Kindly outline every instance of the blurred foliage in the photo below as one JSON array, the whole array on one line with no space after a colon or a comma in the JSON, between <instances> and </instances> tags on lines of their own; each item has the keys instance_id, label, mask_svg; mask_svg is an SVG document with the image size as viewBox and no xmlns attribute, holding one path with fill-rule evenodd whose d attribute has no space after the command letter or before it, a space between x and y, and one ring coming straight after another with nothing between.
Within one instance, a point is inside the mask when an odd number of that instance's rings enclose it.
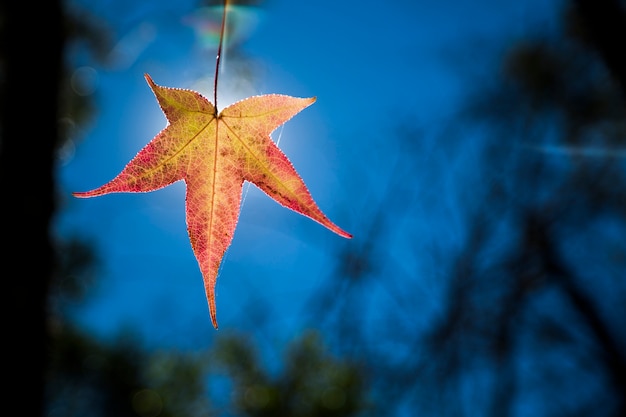
<instances>
[{"instance_id":1,"label":"blurred foliage","mask_svg":"<svg viewBox=\"0 0 626 417\"><path fill-rule=\"evenodd\" d=\"M391 409L378 409L379 415L415 415L460 416L569 415L626 416L626 301L626 100L616 68L611 66L598 44L582 35L593 31L586 16L579 16L579 3L602 9L607 2L567 2L557 32L536 33L508 47L499 68L487 70L482 79L473 81L474 90L465 106L432 147L411 146L424 141L422 133L408 129L398 139L398 159L392 169L391 180L380 210L376 210L364 228L368 238L346 249L335 281L316 294L311 305L324 312L323 332L352 357L362 357L372 376L374 396ZM410 219L424 215L423 204L435 204L446 209L447 199L455 200L463 212L450 220L462 222L461 245L425 241L419 228L412 229ZM397 259L413 251L415 259L433 259L434 273ZM424 281L435 274L442 285L431 292L440 299L424 301ZM445 181L425 175L429 170L458 183L458 195L446 194ZM373 287L383 285L386 302L372 301ZM401 239L406 250L401 256L386 246ZM425 182L435 189L432 194L410 184ZM615 20L622 21L626 12L623 3ZM393 222L404 224L401 234L392 227ZM368 319L375 304L377 314Z\"/></svg>"},{"instance_id":2,"label":"blurred foliage","mask_svg":"<svg viewBox=\"0 0 626 417\"><path fill-rule=\"evenodd\" d=\"M358 364L333 356L322 344L318 334L309 333L292 342L287 352L283 371L275 377L265 368L263 359L254 352L254 344L249 338L241 336L219 336L214 347L205 351L183 352L145 349L129 334L123 335L115 342L99 341L64 323L57 323L53 330L54 340L49 373L47 416L139 416L143 417L232 415L241 416L292 416L296 417L355 416L368 407L366 384ZM225 384L227 390L211 389ZM226 399L221 397L221 392L226 392Z\"/></svg>"},{"instance_id":3,"label":"blurred foliage","mask_svg":"<svg viewBox=\"0 0 626 417\"><path fill-rule=\"evenodd\" d=\"M253 343L245 336L235 336L221 337L217 340L215 350L215 366L232 381L231 390L233 399L232 406L237 415L254 416L292 416L296 417L333 416L355 416L368 408L367 385L360 364L344 358L333 356L322 343L321 336L315 332L308 332L291 344L287 349L280 374L274 376L262 366L263 360L253 349Z\"/></svg>"},{"instance_id":4,"label":"blurred foliage","mask_svg":"<svg viewBox=\"0 0 626 417\"><path fill-rule=\"evenodd\" d=\"M63 323L53 328L54 342L49 373L47 416L138 416L145 417L168 416L208 416L208 405L204 395L203 375L205 368L205 359L200 355L176 352L160 352L150 353L140 347L140 342L134 339L130 333L122 335L114 342L105 342L96 340L86 334Z\"/></svg>"}]
</instances>

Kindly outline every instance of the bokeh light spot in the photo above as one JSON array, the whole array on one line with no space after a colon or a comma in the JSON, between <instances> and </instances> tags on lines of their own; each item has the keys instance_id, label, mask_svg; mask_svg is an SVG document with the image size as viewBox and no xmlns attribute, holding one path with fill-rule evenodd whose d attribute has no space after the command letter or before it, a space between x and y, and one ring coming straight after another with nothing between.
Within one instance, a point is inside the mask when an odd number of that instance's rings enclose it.
<instances>
[{"instance_id":1,"label":"bokeh light spot","mask_svg":"<svg viewBox=\"0 0 626 417\"><path fill-rule=\"evenodd\" d=\"M163 407L163 403L160 395L153 390L148 389L144 389L136 392L132 399L132 407L135 412L142 417L157 417L161 412Z\"/></svg>"},{"instance_id":2,"label":"bokeh light spot","mask_svg":"<svg viewBox=\"0 0 626 417\"><path fill-rule=\"evenodd\" d=\"M76 94L80 96L88 96L94 93L97 88L98 84L98 74L96 70L92 67L88 66L84 66L76 69L73 73L71 77L71 87Z\"/></svg>"}]
</instances>

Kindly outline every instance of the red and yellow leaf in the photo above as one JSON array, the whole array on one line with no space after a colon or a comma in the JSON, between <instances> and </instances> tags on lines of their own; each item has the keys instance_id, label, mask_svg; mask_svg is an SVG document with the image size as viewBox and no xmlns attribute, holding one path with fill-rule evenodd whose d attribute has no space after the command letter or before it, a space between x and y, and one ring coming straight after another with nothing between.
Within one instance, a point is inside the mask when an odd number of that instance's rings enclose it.
<instances>
[{"instance_id":1,"label":"red and yellow leaf","mask_svg":"<svg viewBox=\"0 0 626 417\"><path fill-rule=\"evenodd\" d=\"M250 181L279 203L318 222L343 237L350 238L352 236L330 221L318 207L304 183L289 160L270 138L271 132L315 101L315 98L298 98L275 94L251 97L233 104L218 114L213 104L195 91L158 86L146 73L146 78L169 122L166 128L142 149L113 180L91 191L73 193L77 197L90 197L119 192L146 192L159 189L181 179L186 182L186 223L193 251L201 269L212 322L217 329L215 287L219 267L225 252L231 243L239 215L243 181Z\"/></svg>"}]
</instances>

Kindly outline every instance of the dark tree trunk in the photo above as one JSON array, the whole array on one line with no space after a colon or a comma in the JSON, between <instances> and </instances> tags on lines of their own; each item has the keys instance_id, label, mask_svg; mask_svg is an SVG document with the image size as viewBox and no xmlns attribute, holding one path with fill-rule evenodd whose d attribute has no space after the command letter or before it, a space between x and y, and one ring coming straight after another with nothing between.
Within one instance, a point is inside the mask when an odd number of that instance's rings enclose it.
<instances>
[{"instance_id":1,"label":"dark tree trunk","mask_svg":"<svg viewBox=\"0 0 626 417\"><path fill-rule=\"evenodd\" d=\"M623 97L626 98L626 57L623 43L626 39L626 10L620 4L619 0L573 0L573 1L589 39L597 49L602 59L615 79L620 85Z\"/></svg>"},{"instance_id":2,"label":"dark tree trunk","mask_svg":"<svg viewBox=\"0 0 626 417\"><path fill-rule=\"evenodd\" d=\"M55 207L54 150L58 139L57 124L58 95L63 46L62 6L59 0L31 1L4 1L0 3L0 189L2 212L0 216L1 258L0 272L3 288L3 316L2 339L5 369L4 408L14 410L12 414L23 416L41 416L43 412L47 347L46 315L47 293L54 266L54 256L50 233L50 226Z\"/></svg>"}]
</instances>

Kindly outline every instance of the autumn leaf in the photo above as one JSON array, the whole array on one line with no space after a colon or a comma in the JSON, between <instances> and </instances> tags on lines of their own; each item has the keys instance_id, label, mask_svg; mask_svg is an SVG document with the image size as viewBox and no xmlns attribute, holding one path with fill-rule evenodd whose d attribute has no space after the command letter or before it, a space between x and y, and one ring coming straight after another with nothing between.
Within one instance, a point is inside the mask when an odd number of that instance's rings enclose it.
<instances>
[{"instance_id":1,"label":"autumn leaf","mask_svg":"<svg viewBox=\"0 0 626 417\"><path fill-rule=\"evenodd\" d=\"M213 104L195 91L158 86L146 73L146 79L169 122L165 129L143 148L113 180L91 191L72 193L77 197L91 197L120 192L145 192L157 190L182 179L186 184L186 224L192 248L201 270L212 323L217 329L215 288L219 267L226 251L232 241L240 210L243 181L251 182L280 204L316 221L342 237L351 238L349 234L330 221L318 207L304 183L286 156L270 138L271 132L314 102L316 98L298 98L275 94L250 97L229 106L218 114Z\"/></svg>"}]
</instances>

